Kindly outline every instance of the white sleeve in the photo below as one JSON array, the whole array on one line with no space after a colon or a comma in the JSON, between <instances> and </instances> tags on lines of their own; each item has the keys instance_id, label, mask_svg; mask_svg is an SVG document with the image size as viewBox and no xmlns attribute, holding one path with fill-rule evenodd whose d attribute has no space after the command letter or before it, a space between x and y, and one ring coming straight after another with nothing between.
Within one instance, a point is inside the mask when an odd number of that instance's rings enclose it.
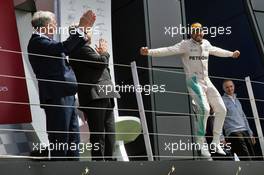
<instances>
[{"instance_id":1,"label":"white sleeve","mask_svg":"<svg viewBox=\"0 0 264 175\"><path fill-rule=\"evenodd\" d=\"M209 54L212 55L220 57L231 57L233 56L233 52L226 50L222 49L218 47L212 46L209 42L210 47L209 50Z\"/></svg>"},{"instance_id":2,"label":"white sleeve","mask_svg":"<svg viewBox=\"0 0 264 175\"><path fill-rule=\"evenodd\" d=\"M148 54L149 56L158 57L162 57L174 55L178 54L182 54L185 53L186 49L184 45L186 44L184 44L185 42L183 41L173 46L160 48L156 49L151 49L149 50L149 54Z\"/></svg>"}]
</instances>

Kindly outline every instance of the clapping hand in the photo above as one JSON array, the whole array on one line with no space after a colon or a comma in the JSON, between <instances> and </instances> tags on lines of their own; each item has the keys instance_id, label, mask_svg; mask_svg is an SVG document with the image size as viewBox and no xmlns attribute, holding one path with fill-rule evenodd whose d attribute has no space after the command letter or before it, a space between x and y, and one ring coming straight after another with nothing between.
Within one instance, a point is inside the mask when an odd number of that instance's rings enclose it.
<instances>
[{"instance_id":1,"label":"clapping hand","mask_svg":"<svg viewBox=\"0 0 264 175\"><path fill-rule=\"evenodd\" d=\"M106 40L102 39L99 40L99 45L96 45L96 48L95 48L97 52L101 55L107 53L108 51L108 45Z\"/></svg>"}]
</instances>

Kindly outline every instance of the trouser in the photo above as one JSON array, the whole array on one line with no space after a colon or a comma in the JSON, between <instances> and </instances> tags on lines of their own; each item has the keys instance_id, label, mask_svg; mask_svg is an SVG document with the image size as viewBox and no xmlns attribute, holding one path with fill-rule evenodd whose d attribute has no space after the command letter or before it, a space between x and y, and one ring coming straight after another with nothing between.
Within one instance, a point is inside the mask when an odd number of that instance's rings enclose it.
<instances>
[{"instance_id":1,"label":"trouser","mask_svg":"<svg viewBox=\"0 0 264 175\"><path fill-rule=\"evenodd\" d=\"M78 160L79 154L79 149L78 149L80 141L79 128L78 118L76 114L75 101L75 96L68 96L60 98L48 100L47 103L51 105L70 106L73 107L59 107L45 106L44 108L46 115L46 125L48 133L48 137L50 145L49 146L50 151L52 160ZM53 131L66 132L64 133L54 133ZM56 159L56 157L65 157L65 159L60 158ZM77 157L75 158L71 158L67 159L67 157ZM68 133L73 132L75 133Z\"/></svg>"},{"instance_id":2,"label":"trouser","mask_svg":"<svg viewBox=\"0 0 264 175\"><path fill-rule=\"evenodd\" d=\"M239 132L233 132L228 136L232 138L227 138L226 141L231 143L231 151L233 154L236 153L240 160L251 160L250 156L255 156L254 150L253 148L253 144L249 134L247 131L241 131ZM236 137L238 138L235 138Z\"/></svg>"},{"instance_id":3,"label":"trouser","mask_svg":"<svg viewBox=\"0 0 264 175\"><path fill-rule=\"evenodd\" d=\"M213 110L215 114L214 124L213 129L213 139L212 143L219 144L220 140L220 135L222 131L223 126L226 114L226 108L222 99L221 96L218 91L212 83L209 78L202 79L198 78L195 76L192 77L187 79L187 87L190 94L197 107L198 111L197 116L198 120L197 133L198 138L197 139L201 138L203 141L205 136L207 120L210 114L210 105Z\"/></svg>"},{"instance_id":4,"label":"trouser","mask_svg":"<svg viewBox=\"0 0 264 175\"><path fill-rule=\"evenodd\" d=\"M115 123L112 107L113 109L114 105L113 99L97 99L99 100L95 100L90 103L89 107L102 108L110 108L110 110L108 109L85 109L83 110L87 118L88 125L91 133L90 136L90 142L92 143L93 147L93 148L91 152L92 156L92 160L112 160L115 144L115 131ZM97 148L99 144L99 149L97 149Z\"/></svg>"}]
</instances>

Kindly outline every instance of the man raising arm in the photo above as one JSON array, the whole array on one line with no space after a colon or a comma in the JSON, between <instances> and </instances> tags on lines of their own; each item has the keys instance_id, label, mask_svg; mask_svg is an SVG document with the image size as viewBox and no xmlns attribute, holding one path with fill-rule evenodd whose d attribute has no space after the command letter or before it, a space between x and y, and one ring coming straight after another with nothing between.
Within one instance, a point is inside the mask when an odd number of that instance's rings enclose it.
<instances>
[{"instance_id":1,"label":"man raising arm","mask_svg":"<svg viewBox=\"0 0 264 175\"><path fill-rule=\"evenodd\" d=\"M204 27L199 23L195 23L191 25L192 29L191 39L181 41L181 42L173 46L156 49L148 49L147 47L143 47L140 49L140 53L146 56L161 57L174 55L181 54L181 57L185 73L186 73L186 81L188 90L191 96L198 108L198 126L197 137L196 141L201 147L201 155L207 157L211 157L211 155L207 149L202 147L205 141L205 137L206 125L210 110L210 105L215 113L215 115L212 146L214 146L218 154L226 155L220 145L220 136L223 126L224 121L226 114L226 109L223 101L218 91L212 83L208 75L208 63L209 55L213 55L221 57L229 57L238 58L241 52L237 51L232 52L216 47L212 46L209 41L203 39L204 35L202 28Z\"/></svg>"}]
</instances>

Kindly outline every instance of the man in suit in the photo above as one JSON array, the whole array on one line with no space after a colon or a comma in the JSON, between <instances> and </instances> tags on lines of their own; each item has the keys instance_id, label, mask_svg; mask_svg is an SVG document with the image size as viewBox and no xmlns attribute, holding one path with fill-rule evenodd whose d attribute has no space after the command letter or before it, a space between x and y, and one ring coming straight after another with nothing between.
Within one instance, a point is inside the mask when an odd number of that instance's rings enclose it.
<instances>
[{"instance_id":1,"label":"man in suit","mask_svg":"<svg viewBox=\"0 0 264 175\"><path fill-rule=\"evenodd\" d=\"M46 118L46 124L49 142L49 148L54 161L58 156L60 160L68 160L66 159L78 160L79 154L79 150L70 146L74 145L78 147L80 140L78 119L76 114L75 101L75 96L76 92L73 84L63 83L71 80L74 83L75 76L65 57L65 56L70 54L73 50L82 47L88 40L85 36L85 34L93 25L96 18L95 14L91 10L84 13L80 20L78 31L75 35L71 35L65 42L58 42L52 39L56 31L57 33L57 25L55 16L52 12L44 11L39 11L34 14L31 22L34 30L34 32L29 42L28 46L29 60L38 81L39 93L41 107L45 110ZM57 82L46 81L48 80L57 81Z\"/></svg>"},{"instance_id":2,"label":"man in suit","mask_svg":"<svg viewBox=\"0 0 264 175\"><path fill-rule=\"evenodd\" d=\"M89 42L80 49L76 50L70 54L71 58L89 61L92 62L83 62L71 60L70 63L74 70L77 79L79 83L84 83L93 84L95 85L78 85L78 94L80 106L85 108L80 108L84 113L88 122L88 125L91 133L90 137L90 141L95 149L92 149L92 160L113 160L112 157L114 151L115 141L115 134L109 134L115 132L115 124L113 112L114 104L114 98L120 98L120 94L114 91L114 86L111 80L110 71L108 65L110 56L108 52L107 46L107 42L100 38L99 43L95 50L91 47ZM92 33L88 33L88 37L91 38ZM90 109L93 107L98 109ZM99 146L99 149L95 148L95 147Z\"/></svg>"}]
</instances>

